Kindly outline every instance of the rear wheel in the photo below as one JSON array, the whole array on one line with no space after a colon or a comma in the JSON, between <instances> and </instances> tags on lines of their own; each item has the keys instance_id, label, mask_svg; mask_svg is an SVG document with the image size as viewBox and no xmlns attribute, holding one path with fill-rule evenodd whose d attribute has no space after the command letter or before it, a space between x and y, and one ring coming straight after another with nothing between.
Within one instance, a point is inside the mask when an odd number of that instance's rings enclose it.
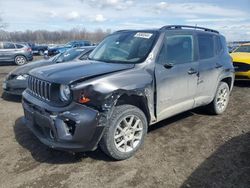
<instances>
[{"instance_id":1,"label":"rear wheel","mask_svg":"<svg viewBox=\"0 0 250 188\"><path fill-rule=\"evenodd\" d=\"M113 158L117 160L123 160L128 158L134 155L136 151L140 148L144 141L144 138L147 132L147 120L143 112L138 108L134 106L130 105L123 105L115 107L115 108L113 113L106 128L103 136L100 142L100 146L102 150L108 155Z\"/></svg>"},{"instance_id":2,"label":"rear wheel","mask_svg":"<svg viewBox=\"0 0 250 188\"><path fill-rule=\"evenodd\" d=\"M214 100L208 105L208 109L214 114L218 115L223 113L226 109L229 101L229 96L230 92L228 84L224 82L220 82L219 86L218 86Z\"/></svg>"},{"instance_id":3,"label":"rear wheel","mask_svg":"<svg viewBox=\"0 0 250 188\"><path fill-rule=\"evenodd\" d=\"M15 64L19 65L23 65L27 63L27 59L23 56L21 55L19 55L15 57Z\"/></svg>"}]
</instances>

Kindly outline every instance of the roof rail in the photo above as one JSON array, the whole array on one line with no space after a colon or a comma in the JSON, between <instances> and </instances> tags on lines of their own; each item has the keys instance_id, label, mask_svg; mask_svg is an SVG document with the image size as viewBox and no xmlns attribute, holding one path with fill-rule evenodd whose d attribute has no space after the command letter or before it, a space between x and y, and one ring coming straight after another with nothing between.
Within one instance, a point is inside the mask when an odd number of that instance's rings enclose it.
<instances>
[{"instance_id":1,"label":"roof rail","mask_svg":"<svg viewBox=\"0 0 250 188\"><path fill-rule=\"evenodd\" d=\"M217 30L215 30L207 28L195 26L183 25L167 25L162 27L161 26L160 30L168 30L181 29L186 28L190 29L201 30L210 32L219 33Z\"/></svg>"},{"instance_id":2,"label":"roof rail","mask_svg":"<svg viewBox=\"0 0 250 188\"><path fill-rule=\"evenodd\" d=\"M125 29L123 30L118 30L113 33L117 33L121 32L132 31L128 29L127 30Z\"/></svg>"}]
</instances>

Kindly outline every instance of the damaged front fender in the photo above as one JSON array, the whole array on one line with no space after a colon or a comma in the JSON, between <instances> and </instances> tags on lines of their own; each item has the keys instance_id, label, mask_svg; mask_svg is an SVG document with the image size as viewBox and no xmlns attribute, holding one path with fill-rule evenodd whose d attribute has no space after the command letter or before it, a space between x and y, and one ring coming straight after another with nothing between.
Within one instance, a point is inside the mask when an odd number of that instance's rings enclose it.
<instances>
[{"instance_id":1,"label":"damaged front fender","mask_svg":"<svg viewBox=\"0 0 250 188\"><path fill-rule=\"evenodd\" d=\"M74 94L74 100L79 101L79 96L83 95L89 98L90 100L86 105L94 108L98 110L104 117L103 119L108 119L112 113L115 105L129 104L134 105L141 109L145 114L148 120L149 125L150 124L155 121L154 94L154 82L153 77L151 73L143 69L136 69L125 70L127 71L118 72L96 78L74 85L72 89Z\"/></svg>"}]
</instances>

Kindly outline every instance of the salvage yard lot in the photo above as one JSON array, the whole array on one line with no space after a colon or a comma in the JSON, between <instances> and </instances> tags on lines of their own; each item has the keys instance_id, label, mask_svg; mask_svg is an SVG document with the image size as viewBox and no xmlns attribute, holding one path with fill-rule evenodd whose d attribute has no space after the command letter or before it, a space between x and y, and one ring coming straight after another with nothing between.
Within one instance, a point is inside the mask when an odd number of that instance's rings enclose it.
<instances>
[{"instance_id":1,"label":"salvage yard lot","mask_svg":"<svg viewBox=\"0 0 250 188\"><path fill-rule=\"evenodd\" d=\"M112 161L99 150L75 155L68 153L52 150L41 144L25 126L22 120L23 112L19 97L7 97L6 100L0 98L0 124L1 128L0 135L0 177L1 187L171 187L250 187L250 81L237 81L232 93L228 109L223 115L217 116L208 115L201 110L194 110L180 114L150 127L148 135L145 140L144 147L132 158L128 160L117 162ZM0 66L0 85L9 71L13 70L16 66ZM0 93L2 93L2 87Z\"/></svg>"}]
</instances>

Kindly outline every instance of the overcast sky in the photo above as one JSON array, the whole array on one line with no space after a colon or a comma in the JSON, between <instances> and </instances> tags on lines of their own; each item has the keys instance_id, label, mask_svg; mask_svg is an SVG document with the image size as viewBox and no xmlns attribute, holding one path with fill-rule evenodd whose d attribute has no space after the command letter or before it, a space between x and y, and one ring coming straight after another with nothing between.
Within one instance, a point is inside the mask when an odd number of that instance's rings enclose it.
<instances>
[{"instance_id":1,"label":"overcast sky","mask_svg":"<svg viewBox=\"0 0 250 188\"><path fill-rule=\"evenodd\" d=\"M53 30L63 29L67 30L73 28L85 28L88 30L94 30L98 28L115 30L133 28L155 28L170 24L182 24L195 25L213 28L218 30L225 35L229 41L236 40L250 40L250 0L164 0L166 1L158 0L0 0L0 15L8 25L7 30L12 31L17 30L21 31L29 29L32 30L42 29Z\"/></svg>"}]
</instances>

